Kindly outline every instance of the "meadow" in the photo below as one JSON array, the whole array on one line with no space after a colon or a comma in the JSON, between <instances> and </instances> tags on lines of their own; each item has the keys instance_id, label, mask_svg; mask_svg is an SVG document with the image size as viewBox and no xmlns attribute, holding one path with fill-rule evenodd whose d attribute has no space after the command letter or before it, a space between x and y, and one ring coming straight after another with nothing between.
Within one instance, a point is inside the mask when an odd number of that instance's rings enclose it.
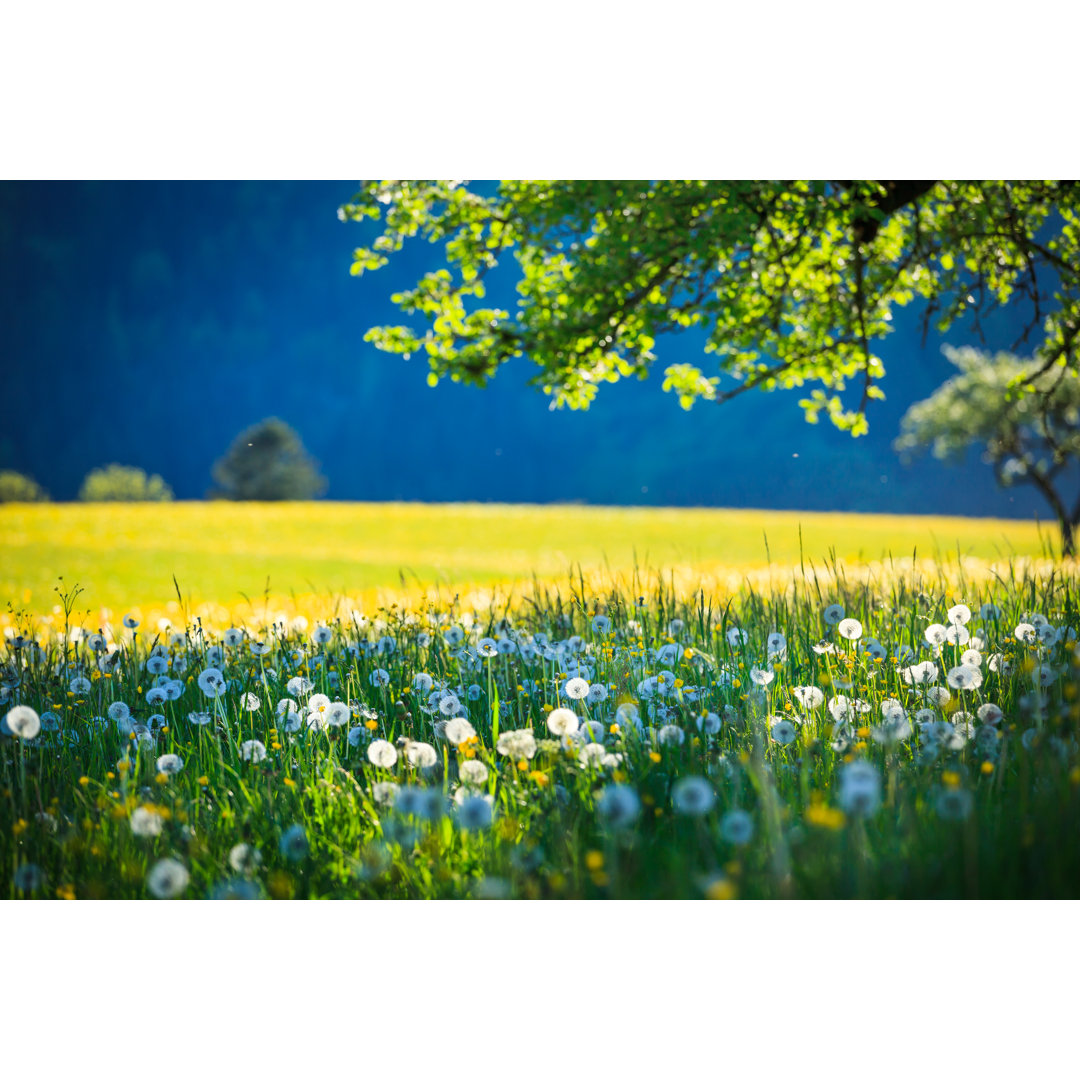
<instances>
[{"instance_id":1,"label":"meadow","mask_svg":"<svg viewBox=\"0 0 1080 1080\"><path fill-rule=\"evenodd\" d=\"M985 519L702 509L601 508L578 506L507 506L490 504L198 503L0 505L0 610L15 607L45 615L55 607L57 578L82 586L81 604L93 610L163 609L176 598L173 576L192 606L213 602L230 610L269 591L279 598L351 595L372 601L386 591L409 586L479 586L532 579L565 580L570 566L621 573L638 567L680 571L685 578L730 576L772 564L820 566L834 557L860 564L889 558L953 560L958 556L990 560L1043 555L1057 539L1031 522Z\"/></svg>"},{"instance_id":2,"label":"meadow","mask_svg":"<svg viewBox=\"0 0 1080 1080\"><path fill-rule=\"evenodd\" d=\"M880 554L888 528L873 520L802 521L803 554L775 515L470 507L343 507L5 508L16 560L4 560L10 589L39 588L30 536L53 532L50 570L66 570L59 611L11 613L0 662L0 896L73 898L681 898L1076 897L1080 886L1080 655L1077 580L1072 563L1033 560L1039 536L1015 524L1013 555L990 562L1003 523L965 522L959 558L923 562L808 565L807 549L844 533L849 551ZM124 608L123 595L151 596L182 555L198 590L236 589L229 567L253 577L270 549L288 574L293 550L330 573L392 573L394 555L427 553L425 567L487 579L490 589L398 590L393 601L364 603L343 595L318 613L267 601L233 626L180 602L161 620ZM719 586L612 561L646 551L658 558L754 557L753 531L765 521L772 560L788 559L776 580L737 570ZM94 620L74 582L84 572L118 613ZM567 575L566 557L608 555L608 569ZM501 591L493 582L531 569L538 579ZM907 518L904 542L927 534L928 523ZM81 509L80 532L64 515ZM95 552L112 568L99 575Z\"/></svg>"}]
</instances>

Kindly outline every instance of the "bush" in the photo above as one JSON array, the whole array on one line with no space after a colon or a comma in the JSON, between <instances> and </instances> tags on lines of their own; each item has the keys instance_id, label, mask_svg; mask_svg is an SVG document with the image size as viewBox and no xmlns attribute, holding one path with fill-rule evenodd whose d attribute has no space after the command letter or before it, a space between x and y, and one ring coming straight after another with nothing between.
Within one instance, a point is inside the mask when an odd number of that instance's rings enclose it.
<instances>
[{"instance_id":1,"label":"bush","mask_svg":"<svg viewBox=\"0 0 1080 1080\"><path fill-rule=\"evenodd\" d=\"M298 435L289 425L275 417L261 421L238 435L223 458L214 465L212 474L218 488L211 494L230 499L267 501L313 499L326 491L326 481L319 471L317 462L306 452Z\"/></svg>"},{"instance_id":2,"label":"bush","mask_svg":"<svg viewBox=\"0 0 1080 1080\"><path fill-rule=\"evenodd\" d=\"M0 475L0 503L15 502L43 502L48 501L48 494L32 479L12 470L1 470Z\"/></svg>"},{"instance_id":3,"label":"bush","mask_svg":"<svg viewBox=\"0 0 1080 1080\"><path fill-rule=\"evenodd\" d=\"M114 464L92 470L85 478L79 493L79 500L90 502L107 502L111 501L142 502L171 501L174 497L172 490L159 475L148 476L142 469Z\"/></svg>"}]
</instances>

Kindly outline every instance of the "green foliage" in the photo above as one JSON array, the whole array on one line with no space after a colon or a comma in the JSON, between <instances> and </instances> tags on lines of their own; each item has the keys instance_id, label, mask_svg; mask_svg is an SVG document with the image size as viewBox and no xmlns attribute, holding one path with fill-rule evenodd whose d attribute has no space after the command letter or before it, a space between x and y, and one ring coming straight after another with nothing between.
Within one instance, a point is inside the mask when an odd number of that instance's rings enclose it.
<instances>
[{"instance_id":1,"label":"green foliage","mask_svg":"<svg viewBox=\"0 0 1080 1080\"><path fill-rule=\"evenodd\" d=\"M800 403L812 423L823 411L836 426L857 436L866 430L865 411L885 371L873 346L890 332L894 309L923 299L926 323L944 330L959 318L1026 297L1037 311L1027 331L1042 331L1045 362L1077 366L1074 344L1080 321L1080 186L1072 182L857 181L853 182L509 181L484 198L460 182L369 182L339 214L345 220L379 222L381 233L354 254L353 275L378 270L413 236L445 245L446 265L392 298L405 313L426 319L426 331L407 326L374 327L366 337L387 352L427 355L432 384L444 377L482 386L510 358L526 356L540 369L531 382L553 398L555 407L588 408L602 383L648 374L658 334L696 327L708 331L705 350L737 385L721 392L719 378L686 363L668 367L664 384L686 408L701 398L721 402L749 389L820 385ZM487 273L511 253L521 269L516 313L482 305ZM854 379L855 401L842 398Z\"/></svg>"},{"instance_id":2,"label":"green foliage","mask_svg":"<svg viewBox=\"0 0 1080 1080\"><path fill-rule=\"evenodd\" d=\"M318 470L318 463L306 452L298 435L290 426L276 417L264 420L242 432L234 441L225 456L213 466L213 477L219 489L212 493L228 499L265 501L314 499L326 491L326 482Z\"/></svg>"},{"instance_id":3,"label":"green foliage","mask_svg":"<svg viewBox=\"0 0 1080 1080\"><path fill-rule=\"evenodd\" d=\"M142 469L114 464L92 470L85 478L79 492L79 500L87 502L155 502L170 501L174 498L172 488L157 474L148 476Z\"/></svg>"},{"instance_id":4,"label":"green foliage","mask_svg":"<svg viewBox=\"0 0 1080 1080\"><path fill-rule=\"evenodd\" d=\"M1061 523L1066 554L1072 551L1072 530L1080 521L1080 500L1070 513L1056 485L1060 474L1080 457L1080 381L1069 376L1060 365L1049 369L1044 361L1021 359L1004 351L991 355L969 347L961 349L945 348L945 353L960 373L947 381L929 398L910 406L902 421L902 434L893 445L904 455L927 447L940 460L959 460L972 445L984 447L983 460L992 466L1002 486L1029 481L1043 493ZM1018 386L1029 386L1035 393L1016 395Z\"/></svg>"},{"instance_id":5,"label":"green foliage","mask_svg":"<svg viewBox=\"0 0 1080 1080\"><path fill-rule=\"evenodd\" d=\"M48 494L31 478L12 470L0 470L0 503L17 502L48 502Z\"/></svg>"}]
</instances>

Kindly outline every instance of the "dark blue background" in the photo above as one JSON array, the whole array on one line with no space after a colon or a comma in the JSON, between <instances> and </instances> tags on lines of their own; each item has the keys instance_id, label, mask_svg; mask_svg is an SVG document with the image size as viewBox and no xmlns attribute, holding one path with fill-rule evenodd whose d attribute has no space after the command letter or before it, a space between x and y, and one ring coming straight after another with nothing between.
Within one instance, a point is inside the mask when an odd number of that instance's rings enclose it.
<instances>
[{"instance_id":1,"label":"dark blue background","mask_svg":"<svg viewBox=\"0 0 1080 1080\"><path fill-rule=\"evenodd\" d=\"M425 362L383 355L362 340L370 325L403 321L388 297L437 263L442 250L417 240L383 270L356 280L348 275L352 249L364 241L363 227L338 221L336 209L355 192L355 181L309 183L0 183L0 357L4 369L0 465L31 474L58 499L73 498L87 470L113 460L162 474L180 498L199 498L210 488L210 467L241 428L271 414L295 427L329 479L328 498L343 500L585 501L590 503L696 505L1024 516L1046 515L1036 494L1023 488L1003 493L975 454L960 468L924 459L906 468L890 448L903 411L953 373L933 333L922 348L917 306L896 313L896 331L880 348L886 360L885 402L871 403L869 436L855 440L826 424L806 425L795 401L806 392L748 394L722 406L700 404L689 414L659 388L666 363L688 359L710 370L697 338L684 335L658 341L659 364L651 379L604 386L588 413L550 412L547 397L524 386L532 365L515 361L485 391L448 384L427 388ZM995 321L989 345L1008 347L1020 319L1006 313ZM513 302L513 266L496 279L488 300ZM968 327L954 327L945 340L953 344L975 343Z\"/></svg>"}]
</instances>

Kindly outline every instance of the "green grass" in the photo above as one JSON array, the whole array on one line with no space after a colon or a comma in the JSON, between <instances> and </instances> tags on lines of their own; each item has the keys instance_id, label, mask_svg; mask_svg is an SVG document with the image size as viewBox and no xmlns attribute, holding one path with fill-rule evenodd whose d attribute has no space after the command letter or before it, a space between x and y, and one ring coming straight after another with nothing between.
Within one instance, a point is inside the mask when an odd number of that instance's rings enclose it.
<instances>
[{"instance_id":1,"label":"green grass","mask_svg":"<svg viewBox=\"0 0 1080 1080\"><path fill-rule=\"evenodd\" d=\"M1049 574L1020 572L954 595L936 575L872 588L840 583L820 597L815 582L798 580L785 594L746 591L729 605L655 584L643 606L635 594L538 591L507 609L368 610L365 621L332 623L327 640L315 640L314 624L266 627L208 654L217 637L194 627L158 644L168 672L156 677L147 668L150 628L113 630L115 653L104 674L90 638L62 635L63 620L24 629L37 647L6 641L0 654L5 710L18 700L42 714L43 730L24 739L0 736L0 895L137 898L164 891L184 896L439 898L489 895L555 898L1077 897L1080 889L1080 672L1077 581L1059 567ZM934 697L904 679L894 651L906 647L931 664L938 689L976 644L982 685ZM414 679L422 673L460 696L447 712L467 718L476 737L456 746L442 736ZM925 632L961 598L971 605L970 640L929 650ZM306 691L288 685L301 675L344 709L342 726L310 727ZM596 725L588 739L561 740L548 722L555 704ZM862 637L851 641L823 617L831 601L862 623ZM884 702L897 701L911 723L894 738L881 739ZM208 698L195 676L217 663L229 681L223 697ZM608 694L592 703L571 698L567 677L575 673ZM1017 638L1014 627L1037 612L1051 623L1044 637ZM514 640L518 651L482 658L484 635ZM866 769L872 788L863 800L851 798L850 776ZM283 697L299 699L295 731L275 711ZM845 722L836 695L865 701L866 711ZM702 786L708 801L695 807L684 799L686 781ZM163 679L180 697L155 703L147 695ZM624 820L609 815L612 789L628 800ZM410 744L423 743L431 765L409 764ZM534 745L510 748L507 733L528 730ZM800 702L795 687L820 688L822 703ZM784 653L767 657L768 637L784 633ZM106 718L119 701L131 708L131 720ZM182 758L179 772L161 772L164 754ZM169 890L156 881L164 866L178 874ZM444 634L463 626L465 652ZM624 704L638 709L642 726L617 710ZM867 651L871 637L885 648L884 661ZM610 629L593 621L598 607L611 619ZM1001 719L977 713L990 704L1001 708ZM392 651L375 649L387 634L396 640ZM663 675L668 693L646 689ZM244 754L253 739L266 754ZM259 857L237 858L240 843ZM777 718L794 722L783 738ZM467 781L478 762L487 775Z\"/></svg>"},{"instance_id":2,"label":"green grass","mask_svg":"<svg viewBox=\"0 0 1080 1080\"><path fill-rule=\"evenodd\" d=\"M876 560L891 554L896 560L962 554L988 559L1040 554L1051 536L1031 522L938 517L830 514L708 509L622 509L567 506L384 504L246 504L202 502L142 505L0 505L0 601L44 613L54 606L57 577L83 585L82 604L119 611L135 605L158 606L173 598L172 576L195 601L237 602L242 595L262 595L267 583L279 595L319 592L352 593L409 583L481 584L531 577L562 578L572 563L624 572L635 564L702 571L798 563L801 551L818 566L834 551L840 558Z\"/></svg>"}]
</instances>

